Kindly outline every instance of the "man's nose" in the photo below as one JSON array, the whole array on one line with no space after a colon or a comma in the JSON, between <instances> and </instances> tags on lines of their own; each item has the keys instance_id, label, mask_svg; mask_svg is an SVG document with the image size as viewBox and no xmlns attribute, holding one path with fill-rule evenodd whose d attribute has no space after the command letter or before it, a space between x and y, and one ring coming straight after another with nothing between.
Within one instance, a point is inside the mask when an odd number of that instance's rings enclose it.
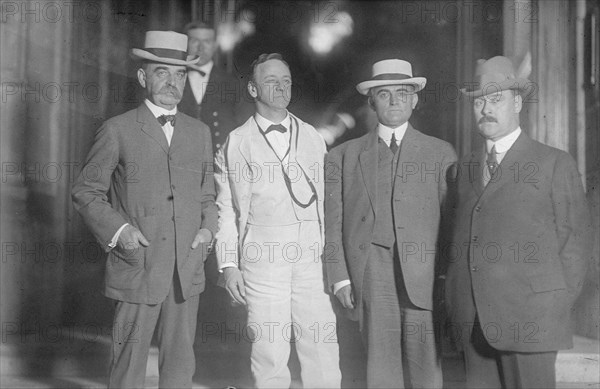
<instances>
[{"instance_id":1,"label":"man's nose","mask_svg":"<svg viewBox=\"0 0 600 389\"><path fill-rule=\"evenodd\" d=\"M399 101L399 97L393 94L391 94L390 97L390 105L397 105Z\"/></svg>"},{"instance_id":2,"label":"man's nose","mask_svg":"<svg viewBox=\"0 0 600 389\"><path fill-rule=\"evenodd\" d=\"M489 113L489 106L486 102L482 102L480 108L480 114L483 114L481 115L486 116L486 113Z\"/></svg>"}]
</instances>

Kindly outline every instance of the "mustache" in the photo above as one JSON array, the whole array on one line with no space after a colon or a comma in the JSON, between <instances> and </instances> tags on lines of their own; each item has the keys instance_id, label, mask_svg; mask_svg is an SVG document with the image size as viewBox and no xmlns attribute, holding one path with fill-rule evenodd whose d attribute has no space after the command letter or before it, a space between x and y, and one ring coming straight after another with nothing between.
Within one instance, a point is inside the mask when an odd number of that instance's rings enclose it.
<instances>
[{"instance_id":1,"label":"mustache","mask_svg":"<svg viewBox=\"0 0 600 389\"><path fill-rule=\"evenodd\" d=\"M480 124L487 122L496 123L497 123L497 120L494 118L490 116L484 116L477 122Z\"/></svg>"},{"instance_id":2,"label":"mustache","mask_svg":"<svg viewBox=\"0 0 600 389\"><path fill-rule=\"evenodd\" d=\"M181 93L180 92L177 88L173 87L164 87L159 90L159 92L162 94L172 93L175 97L179 98L181 97Z\"/></svg>"}]
</instances>

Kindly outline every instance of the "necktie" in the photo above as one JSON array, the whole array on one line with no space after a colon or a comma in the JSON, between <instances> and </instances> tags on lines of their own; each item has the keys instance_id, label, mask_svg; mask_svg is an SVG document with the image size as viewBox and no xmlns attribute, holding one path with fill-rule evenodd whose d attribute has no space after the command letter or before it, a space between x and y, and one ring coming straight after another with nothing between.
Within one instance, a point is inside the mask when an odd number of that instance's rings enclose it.
<instances>
[{"instance_id":1,"label":"necktie","mask_svg":"<svg viewBox=\"0 0 600 389\"><path fill-rule=\"evenodd\" d=\"M168 122L170 122L173 127L175 126L175 115L160 115L162 116L157 117L158 122L163 126Z\"/></svg>"},{"instance_id":2,"label":"necktie","mask_svg":"<svg viewBox=\"0 0 600 389\"><path fill-rule=\"evenodd\" d=\"M265 132L265 134L267 134L272 131L276 131L282 133L284 133L288 130L283 125L279 124L273 124L275 125L270 125Z\"/></svg>"},{"instance_id":3,"label":"necktie","mask_svg":"<svg viewBox=\"0 0 600 389\"><path fill-rule=\"evenodd\" d=\"M495 144L492 148L491 152L487 154L486 165L487 163L488 170L490 174L490 180L493 179L497 171L498 167L498 163L496 154Z\"/></svg>"},{"instance_id":4,"label":"necktie","mask_svg":"<svg viewBox=\"0 0 600 389\"><path fill-rule=\"evenodd\" d=\"M399 147L398 147L395 135L393 132L389 147L393 154L396 154L397 151Z\"/></svg>"}]
</instances>

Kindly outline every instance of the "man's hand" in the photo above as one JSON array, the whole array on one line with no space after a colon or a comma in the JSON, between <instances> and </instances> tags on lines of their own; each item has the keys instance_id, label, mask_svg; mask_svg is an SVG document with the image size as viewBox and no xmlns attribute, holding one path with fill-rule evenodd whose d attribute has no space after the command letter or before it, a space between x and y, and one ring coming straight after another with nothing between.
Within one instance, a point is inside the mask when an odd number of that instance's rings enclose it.
<instances>
[{"instance_id":1,"label":"man's hand","mask_svg":"<svg viewBox=\"0 0 600 389\"><path fill-rule=\"evenodd\" d=\"M128 225L120 232L117 243L122 250L129 255L133 255L134 252L139 249L140 245L145 247L149 246L149 242L141 232L140 230L130 225Z\"/></svg>"},{"instance_id":2,"label":"man's hand","mask_svg":"<svg viewBox=\"0 0 600 389\"><path fill-rule=\"evenodd\" d=\"M246 306L245 291L245 287L243 277L241 271L236 267L228 267L223 270L224 280L226 289L235 303L240 304Z\"/></svg>"},{"instance_id":3,"label":"man's hand","mask_svg":"<svg viewBox=\"0 0 600 389\"><path fill-rule=\"evenodd\" d=\"M338 299L344 308L350 309L354 309L354 296L352 290L351 285L346 285L339 289L335 294Z\"/></svg>"},{"instance_id":4,"label":"man's hand","mask_svg":"<svg viewBox=\"0 0 600 389\"><path fill-rule=\"evenodd\" d=\"M210 243L211 243L212 239L212 234L210 230L203 228L198 231L198 232L193 241L191 246L192 250L197 248L199 244Z\"/></svg>"}]
</instances>

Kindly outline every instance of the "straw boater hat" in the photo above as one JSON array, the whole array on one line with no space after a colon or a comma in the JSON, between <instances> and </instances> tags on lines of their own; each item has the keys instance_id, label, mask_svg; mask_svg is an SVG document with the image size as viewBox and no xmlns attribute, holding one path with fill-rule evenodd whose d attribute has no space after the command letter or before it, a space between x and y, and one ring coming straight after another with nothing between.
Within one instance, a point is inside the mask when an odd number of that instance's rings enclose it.
<instances>
[{"instance_id":1,"label":"straw boater hat","mask_svg":"<svg viewBox=\"0 0 600 389\"><path fill-rule=\"evenodd\" d=\"M187 35L182 34L172 31L147 31L145 36L144 49L132 48L131 53L132 57L139 60L176 65L183 65L183 66L195 64L199 61L199 56L187 55L187 47L188 39Z\"/></svg>"},{"instance_id":2,"label":"straw boater hat","mask_svg":"<svg viewBox=\"0 0 600 389\"><path fill-rule=\"evenodd\" d=\"M531 71L531 57L528 52L518 70L515 70L513 64L509 58L502 56L497 56L488 60L480 59L476 63L475 78L469 89L465 88L461 89L462 93L470 97L480 97L489 94L505 90L517 90L521 91L525 90L528 85L531 85L531 81L526 79Z\"/></svg>"},{"instance_id":3,"label":"straw boater hat","mask_svg":"<svg viewBox=\"0 0 600 389\"><path fill-rule=\"evenodd\" d=\"M413 85L415 88L415 92L419 91L424 88L427 80L422 77L413 77L412 72L412 67L410 63L406 61L397 59L390 59L377 62L372 66L372 79L359 83L356 87L359 93L366 95L368 94L370 88L386 85L402 85L400 84Z\"/></svg>"}]
</instances>

